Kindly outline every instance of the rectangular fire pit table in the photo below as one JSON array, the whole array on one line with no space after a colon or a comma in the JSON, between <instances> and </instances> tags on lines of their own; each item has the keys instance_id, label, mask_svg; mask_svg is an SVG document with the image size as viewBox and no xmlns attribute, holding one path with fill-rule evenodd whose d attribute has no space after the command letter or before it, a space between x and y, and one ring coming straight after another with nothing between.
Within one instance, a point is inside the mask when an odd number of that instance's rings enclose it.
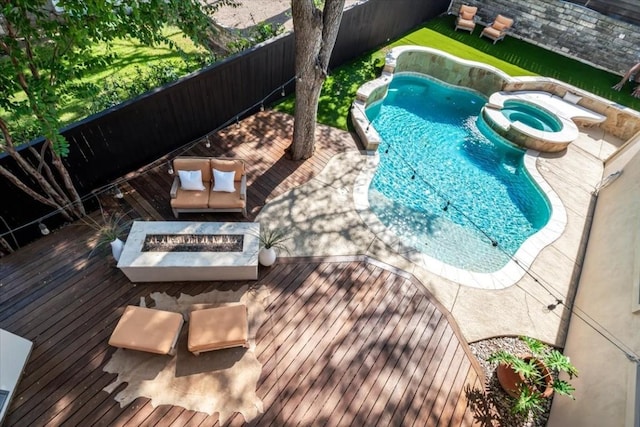
<instances>
[{"instance_id":1,"label":"rectangular fire pit table","mask_svg":"<svg viewBox=\"0 0 640 427\"><path fill-rule=\"evenodd\" d=\"M132 282L204 281L231 280L258 280L258 260L260 224L248 222L226 223L211 222L155 221L134 221L130 232L117 265ZM205 247L194 246L186 251L163 251L156 249L149 251L142 249L149 238L169 239L173 236L179 236L183 247L185 241L201 241L208 236L222 236L222 240L241 240L241 248L233 249L226 247L219 249L228 251L220 251Z\"/></svg>"}]
</instances>

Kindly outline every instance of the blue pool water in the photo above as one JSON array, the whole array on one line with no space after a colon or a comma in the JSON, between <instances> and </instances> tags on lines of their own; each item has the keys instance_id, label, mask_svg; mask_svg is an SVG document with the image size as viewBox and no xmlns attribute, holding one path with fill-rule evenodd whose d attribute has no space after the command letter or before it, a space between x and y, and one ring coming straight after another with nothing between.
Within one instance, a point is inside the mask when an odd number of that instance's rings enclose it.
<instances>
[{"instance_id":1,"label":"blue pool water","mask_svg":"<svg viewBox=\"0 0 640 427\"><path fill-rule=\"evenodd\" d=\"M547 200L522 166L524 151L501 140L478 117L486 100L472 92L416 76L394 76L386 99L367 108L367 115L383 141L379 147L380 164L372 180L369 192L370 207L380 220L407 244L430 256L455 267L478 272L494 272L503 267L526 239L544 226L550 217L550 208Z\"/></svg>"},{"instance_id":2,"label":"blue pool water","mask_svg":"<svg viewBox=\"0 0 640 427\"><path fill-rule=\"evenodd\" d=\"M534 107L518 101L509 100L504 103L504 107L501 111L504 116L512 122L519 121L535 129L548 132L558 132L561 128L560 122L554 117L539 108Z\"/></svg>"}]
</instances>

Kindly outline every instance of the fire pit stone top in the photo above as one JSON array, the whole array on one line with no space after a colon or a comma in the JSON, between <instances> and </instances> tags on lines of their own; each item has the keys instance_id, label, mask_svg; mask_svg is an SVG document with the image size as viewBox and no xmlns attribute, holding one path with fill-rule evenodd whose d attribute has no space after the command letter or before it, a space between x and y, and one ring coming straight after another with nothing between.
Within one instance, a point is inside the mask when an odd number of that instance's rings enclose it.
<instances>
[{"instance_id":1,"label":"fire pit stone top","mask_svg":"<svg viewBox=\"0 0 640 427\"><path fill-rule=\"evenodd\" d=\"M230 280L242 279L244 277L226 278L233 269L246 270L248 266L251 271L249 279L257 278L260 224L251 222L236 222L230 223L212 222L160 221L134 221L117 266L133 281ZM242 235L242 250L229 252L197 251L180 252L142 251L147 235Z\"/></svg>"}]
</instances>

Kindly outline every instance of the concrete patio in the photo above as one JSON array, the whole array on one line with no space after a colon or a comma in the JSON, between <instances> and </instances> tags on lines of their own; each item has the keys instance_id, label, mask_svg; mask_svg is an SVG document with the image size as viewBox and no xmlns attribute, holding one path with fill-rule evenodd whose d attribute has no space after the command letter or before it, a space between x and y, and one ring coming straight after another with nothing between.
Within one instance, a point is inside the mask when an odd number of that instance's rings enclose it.
<instances>
[{"instance_id":1,"label":"concrete patio","mask_svg":"<svg viewBox=\"0 0 640 427\"><path fill-rule=\"evenodd\" d=\"M373 155L353 150L335 156L318 176L307 183L274 199L260 211L257 220L270 227L285 227L292 232L293 238L288 245L291 253L300 256L366 255L412 273L453 315L467 340L472 342L486 338L505 335L529 335L557 346L563 346L567 329L568 311L562 304L551 310L546 306L562 301L571 301L576 290L591 220L595 189L602 177L603 161L623 142L599 129L581 128L578 140L571 144L565 153L540 155L537 161L537 168L561 199L567 211L567 226L560 238L542 250L525 276L513 286L502 290L488 290L466 287L442 278L435 271L428 271L414 252L386 245L374 231L368 227L356 210L353 200L353 188L363 167L374 160Z\"/></svg>"}]
</instances>

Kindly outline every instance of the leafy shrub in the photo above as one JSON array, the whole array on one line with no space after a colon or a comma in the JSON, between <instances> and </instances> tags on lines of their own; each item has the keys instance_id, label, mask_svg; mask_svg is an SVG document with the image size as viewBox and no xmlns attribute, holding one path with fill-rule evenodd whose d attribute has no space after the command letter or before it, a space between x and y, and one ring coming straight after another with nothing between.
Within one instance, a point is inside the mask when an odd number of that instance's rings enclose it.
<instances>
[{"instance_id":1,"label":"leafy shrub","mask_svg":"<svg viewBox=\"0 0 640 427\"><path fill-rule=\"evenodd\" d=\"M228 48L230 51L236 53L248 49L253 46L262 42L270 39L280 34L284 31L284 25L277 23L267 23L263 22L252 28L247 37L241 37L235 41L228 44Z\"/></svg>"},{"instance_id":2,"label":"leafy shrub","mask_svg":"<svg viewBox=\"0 0 640 427\"><path fill-rule=\"evenodd\" d=\"M186 71L185 67L181 67L174 62L170 61L152 65L148 68L143 68L136 66L136 74L135 78L128 80L110 78L105 80L102 84L89 109L89 113L95 113L112 107L129 99L133 98L153 89L177 80Z\"/></svg>"}]
</instances>

